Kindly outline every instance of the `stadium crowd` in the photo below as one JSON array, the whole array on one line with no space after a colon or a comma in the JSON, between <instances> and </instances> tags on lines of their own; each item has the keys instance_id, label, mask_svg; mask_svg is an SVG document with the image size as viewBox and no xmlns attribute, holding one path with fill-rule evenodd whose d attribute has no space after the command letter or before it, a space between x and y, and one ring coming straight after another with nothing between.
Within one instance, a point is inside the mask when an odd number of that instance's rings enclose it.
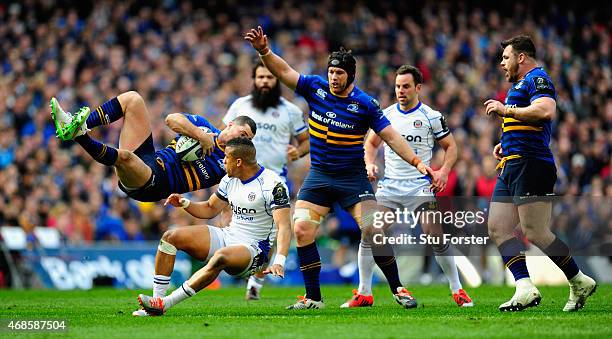
<instances>
[{"instance_id":1,"label":"stadium crowd","mask_svg":"<svg viewBox=\"0 0 612 339\"><path fill-rule=\"evenodd\" d=\"M444 196L491 196L495 180L495 161L490 152L501 136L500 121L485 115L483 103L487 98L503 99L508 88L500 68L501 40L520 33L530 33L538 47L538 58L554 80L558 95L552 145L558 168L558 195L598 197L604 204L588 204L583 208L558 210L565 214L557 228L572 240L570 246L597 236L589 226L597 223L591 219L604 215L612 192L610 173L612 137L612 109L610 56L611 30L608 18L598 16L596 7L561 11L551 0L491 10L490 5L470 6L464 3L424 2L417 6L400 2L378 1L375 8L356 1L345 7L334 2L260 1L238 7L236 1L214 2L203 8L189 2L170 1L102 1L74 5L60 1L12 1L0 3L0 168L0 225L19 225L28 230L37 225L56 227L69 243L88 243L98 240L133 241L158 238L171 224L184 225L194 221L184 212L157 204L132 201L116 188L116 176L111 169L87 160L88 155L72 143L63 143L56 138L48 107L49 97L56 96L66 109L74 110L83 105L96 106L124 91L137 90L145 99L152 116L153 137L159 149L176 135L163 123L166 115L175 111L200 114L218 126L232 100L251 91L251 71L256 55L241 35L250 27L262 25L272 38L272 48L301 73L316 74L325 70L328 53L342 45L352 49L358 60L357 85L378 98L383 108L394 102L394 70L403 63L416 64L426 77L421 99L447 115L448 122L461 150ZM296 193L308 168L307 158L291 165L289 177ZM95 131L95 138L117 145L120 122ZM305 102L283 87L283 94L306 110ZM211 191L193 192L193 199L205 199ZM606 229L600 235L610 237L612 225ZM442 163L439 155L432 166Z\"/></svg>"}]
</instances>

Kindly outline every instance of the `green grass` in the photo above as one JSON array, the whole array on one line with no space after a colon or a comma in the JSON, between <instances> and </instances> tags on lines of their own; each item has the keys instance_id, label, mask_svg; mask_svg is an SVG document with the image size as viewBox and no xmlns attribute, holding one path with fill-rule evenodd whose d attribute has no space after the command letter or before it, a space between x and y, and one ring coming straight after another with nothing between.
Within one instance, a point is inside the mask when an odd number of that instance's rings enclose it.
<instances>
[{"instance_id":1,"label":"green grass","mask_svg":"<svg viewBox=\"0 0 612 339\"><path fill-rule=\"evenodd\" d=\"M0 291L0 319L23 319L39 318L68 319L69 331L61 333L9 333L9 337L88 338L198 338L202 337L229 338L269 338L273 337L334 338L357 337L380 338L433 337L531 338L536 337L579 337L612 338L612 285L603 285L589 300L585 309L574 313L561 312L568 293L568 287L542 287L543 301L539 307L516 313L500 313L496 307L512 295L513 288L487 286L468 290L477 305L472 309L457 308L445 286L414 286L412 290L419 303L418 309L404 310L394 302L387 288L379 285L375 290L375 306L371 308L349 309L338 308L350 295L350 286L323 287L323 293L327 308L322 310L288 311L284 309L303 289L266 287L263 291L263 300L248 303L243 298L243 288L226 288L216 291L205 291L173 308L163 317L133 318L130 313L138 307L136 297L140 291L103 289L64 292L48 290L20 291ZM0 331L0 337L6 338L6 332Z\"/></svg>"}]
</instances>

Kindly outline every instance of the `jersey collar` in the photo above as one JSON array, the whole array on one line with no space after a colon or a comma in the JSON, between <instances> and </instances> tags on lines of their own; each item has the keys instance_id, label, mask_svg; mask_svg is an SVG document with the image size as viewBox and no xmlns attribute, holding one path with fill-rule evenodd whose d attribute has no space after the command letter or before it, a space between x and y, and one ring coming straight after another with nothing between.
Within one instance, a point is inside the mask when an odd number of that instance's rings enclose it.
<instances>
[{"instance_id":1,"label":"jersey collar","mask_svg":"<svg viewBox=\"0 0 612 339\"><path fill-rule=\"evenodd\" d=\"M242 184L247 184L251 182L257 178L264 170L265 169L264 167L260 165L260 170L252 177L244 181L241 180Z\"/></svg>"},{"instance_id":2,"label":"jersey collar","mask_svg":"<svg viewBox=\"0 0 612 339\"><path fill-rule=\"evenodd\" d=\"M413 112L420 108L420 106L423 104L419 101L417 105L413 108L406 111L403 111L400 107L399 103L396 104L397 108L398 111L404 114L408 114Z\"/></svg>"},{"instance_id":3,"label":"jersey collar","mask_svg":"<svg viewBox=\"0 0 612 339\"><path fill-rule=\"evenodd\" d=\"M225 153L225 148L220 145L218 139L218 137L214 137L214 141L217 147L224 153Z\"/></svg>"}]
</instances>

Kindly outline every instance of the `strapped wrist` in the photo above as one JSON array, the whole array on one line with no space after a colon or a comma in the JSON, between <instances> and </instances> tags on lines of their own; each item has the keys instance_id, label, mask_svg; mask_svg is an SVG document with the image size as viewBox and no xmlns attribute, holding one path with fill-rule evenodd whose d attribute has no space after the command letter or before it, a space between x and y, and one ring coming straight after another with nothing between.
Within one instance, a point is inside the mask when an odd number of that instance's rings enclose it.
<instances>
[{"instance_id":1,"label":"strapped wrist","mask_svg":"<svg viewBox=\"0 0 612 339\"><path fill-rule=\"evenodd\" d=\"M185 208L189 207L189 206L191 203L190 199L185 198L181 198L179 201L180 205L181 203L181 208L185 209Z\"/></svg>"},{"instance_id":2,"label":"strapped wrist","mask_svg":"<svg viewBox=\"0 0 612 339\"><path fill-rule=\"evenodd\" d=\"M278 252L275 256L273 263L273 265L275 265L277 264L283 267L284 267L286 260L286 256L279 253Z\"/></svg>"},{"instance_id":3,"label":"strapped wrist","mask_svg":"<svg viewBox=\"0 0 612 339\"><path fill-rule=\"evenodd\" d=\"M271 49L267 46L261 50L258 50L259 56L262 57L269 55L271 53Z\"/></svg>"},{"instance_id":4,"label":"strapped wrist","mask_svg":"<svg viewBox=\"0 0 612 339\"><path fill-rule=\"evenodd\" d=\"M420 158L416 156L411 160L410 164L415 167L416 167L422 162Z\"/></svg>"}]
</instances>

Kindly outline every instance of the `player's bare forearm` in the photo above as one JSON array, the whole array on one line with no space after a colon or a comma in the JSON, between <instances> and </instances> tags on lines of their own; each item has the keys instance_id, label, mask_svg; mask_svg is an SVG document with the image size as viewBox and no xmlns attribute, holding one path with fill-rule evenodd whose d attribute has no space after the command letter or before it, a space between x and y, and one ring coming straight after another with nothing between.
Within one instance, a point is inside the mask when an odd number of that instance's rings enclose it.
<instances>
[{"instance_id":1,"label":"player's bare forearm","mask_svg":"<svg viewBox=\"0 0 612 339\"><path fill-rule=\"evenodd\" d=\"M277 254L280 254L286 257L288 254L289 249L291 240L291 231L290 212L290 208L282 208L274 210L273 214L273 218L275 223L277 227Z\"/></svg>"},{"instance_id":2,"label":"player's bare forearm","mask_svg":"<svg viewBox=\"0 0 612 339\"><path fill-rule=\"evenodd\" d=\"M191 137L196 139L201 140L207 137L207 134L203 130L199 128L189 121L189 119L180 113L171 113L166 117L165 121L168 127L177 133Z\"/></svg>"},{"instance_id":3,"label":"player's bare forearm","mask_svg":"<svg viewBox=\"0 0 612 339\"><path fill-rule=\"evenodd\" d=\"M369 132L364 143L364 148L365 152L364 154L364 158L366 165L375 163L377 154L378 148L382 142L382 139L375 133Z\"/></svg>"},{"instance_id":4,"label":"player's bare forearm","mask_svg":"<svg viewBox=\"0 0 612 339\"><path fill-rule=\"evenodd\" d=\"M285 60L275 54L271 51L266 55L260 57L262 61L268 70L284 84L292 90L296 89L300 74L294 69L289 65L287 64Z\"/></svg>"},{"instance_id":5,"label":"player's bare forearm","mask_svg":"<svg viewBox=\"0 0 612 339\"><path fill-rule=\"evenodd\" d=\"M532 122L549 121L555 119L556 103L554 99L546 97L535 99L528 107L510 107L506 109L506 116L525 122Z\"/></svg>"},{"instance_id":6,"label":"player's bare forearm","mask_svg":"<svg viewBox=\"0 0 612 339\"><path fill-rule=\"evenodd\" d=\"M405 161L409 163L414 165L415 161L418 157L414 151L407 142L395 129L390 126L388 126L381 130L378 134L381 139L386 142L389 147L399 156Z\"/></svg>"},{"instance_id":7,"label":"player's bare forearm","mask_svg":"<svg viewBox=\"0 0 612 339\"><path fill-rule=\"evenodd\" d=\"M447 175L455 164L457 160L457 152L458 154L456 142L452 134L450 134L438 141L438 142L445 152L443 164L441 168Z\"/></svg>"},{"instance_id":8,"label":"player's bare forearm","mask_svg":"<svg viewBox=\"0 0 612 339\"><path fill-rule=\"evenodd\" d=\"M210 219L216 216L221 212L224 207L228 206L227 202L218 198L214 193L207 201L197 202L193 202L189 204L190 205L183 209L196 218L205 219Z\"/></svg>"},{"instance_id":9,"label":"player's bare forearm","mask_svg":"<svg viewBox=\"0 0 612 339\"><path fill-rule=\"evenodd\" d=\"M298 143L297 148L299 156L300 157L302 157L308 154L310 149L310 145L309 143L308 136L307 136L303 139L298 139Z\"/></svg>"}]
</instances>

